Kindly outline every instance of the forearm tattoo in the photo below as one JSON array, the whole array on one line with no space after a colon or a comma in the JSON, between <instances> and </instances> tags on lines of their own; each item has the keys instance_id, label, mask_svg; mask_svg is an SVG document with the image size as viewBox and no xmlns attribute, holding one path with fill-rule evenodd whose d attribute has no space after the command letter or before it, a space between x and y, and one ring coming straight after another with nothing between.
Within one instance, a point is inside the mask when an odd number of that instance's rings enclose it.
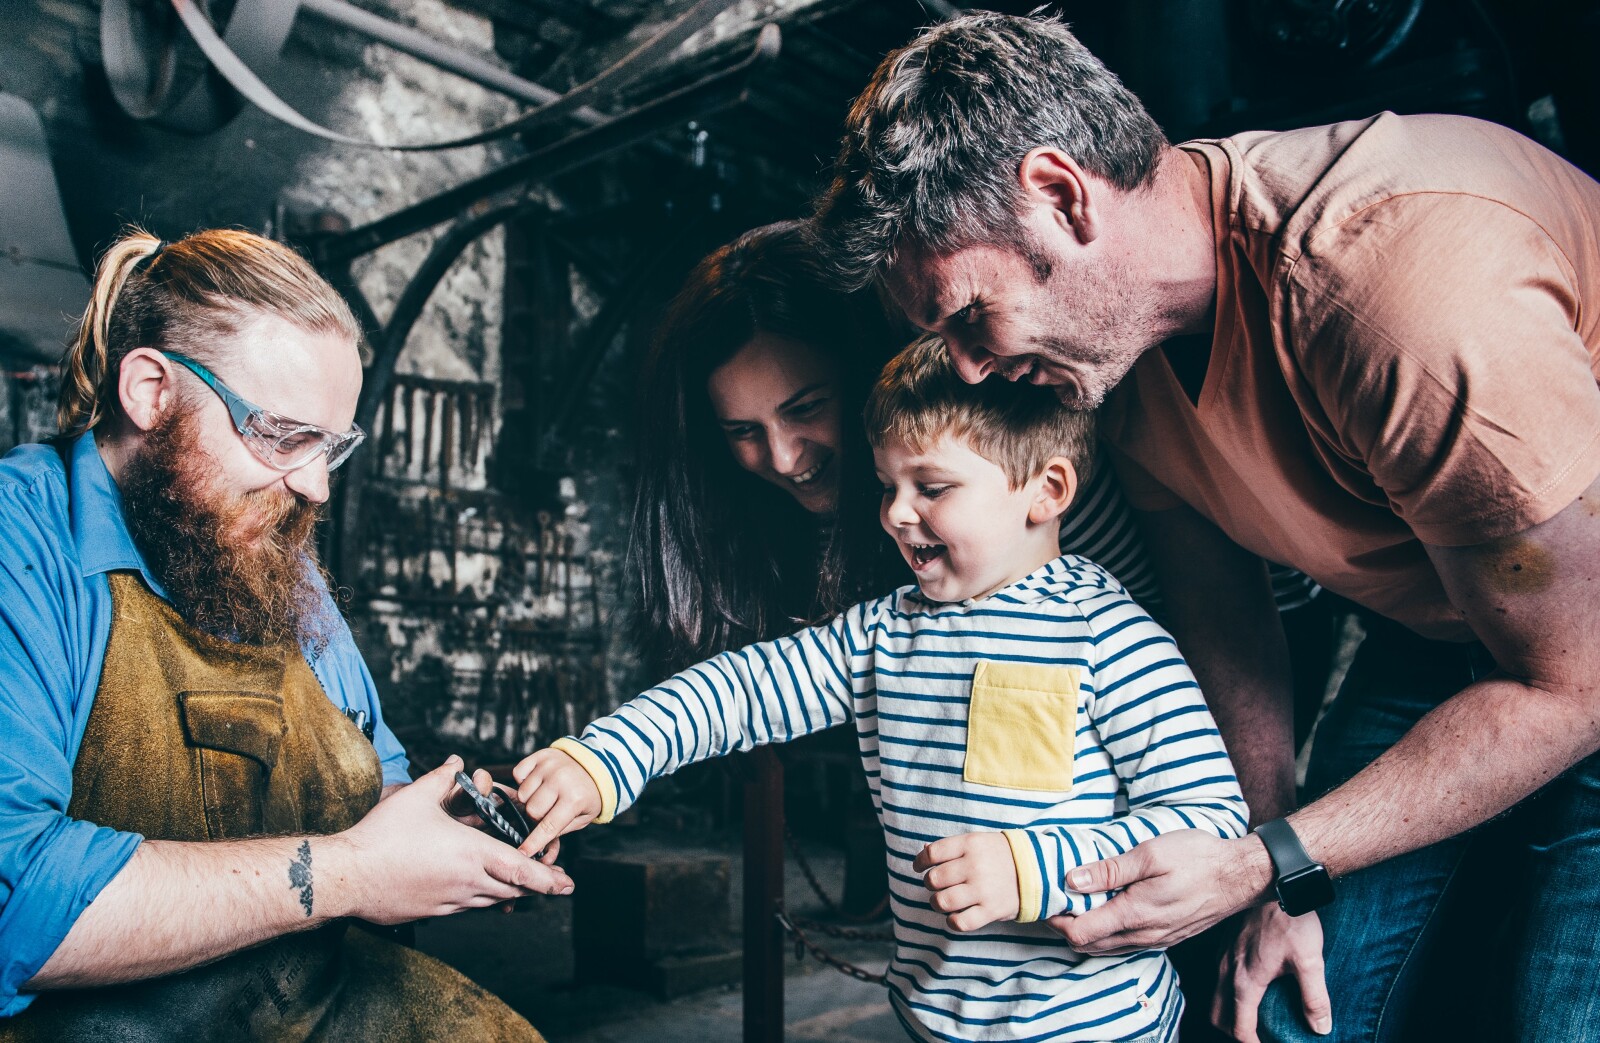
<instances>
[{"instance_id":1,"label":"forearm tattoo","mask_svg":"<svg viewBox=\"0 0 1600 1043\"><path fill-rule=\"evenodd\" d=\"M300 890L299 899L307 917L312 916L313 906L312 858L309 841L303 841L298 850L298 860L291 861L288 868L290 887Z\"/></svg>"}]
</instances>

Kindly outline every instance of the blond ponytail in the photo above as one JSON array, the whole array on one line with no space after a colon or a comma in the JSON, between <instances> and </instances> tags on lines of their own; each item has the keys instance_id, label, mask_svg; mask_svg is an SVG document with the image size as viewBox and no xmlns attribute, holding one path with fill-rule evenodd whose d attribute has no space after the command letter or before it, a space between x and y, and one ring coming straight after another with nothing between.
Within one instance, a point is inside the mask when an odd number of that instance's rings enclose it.
<instances>
[{"instance_id":1,"label":"blond ponytail","mask_svg":"<svg viewBox=\"0 0 1600 1043\"><path fill-rule=\"evenodd\" d=\"M135 267L161 249L161 240L142 229L133 228L102 256L96 275L89 305L80 321L77 335L63 357L57 423L62 434L72 436L93 428L103 417L101 386L110 369L110 321L119 297Z\"/></svg>"},{"instance_id":2,"label":"blond ponytail","mask_svg":"<svg viewBox=\"0 0 1600 1043\"><path fill-rule=\"evenodd\" d=\"M225 345L249 310L275 314L307 330L334 332L359 342L360 331L346 303L303 257L287 246L246 231L227 229L203 230L169 245L142 229L130 228L101 257L88 307L81 319L76 337L63 358L57 421L62 435L79 436L119 411L118 372L122 359L135 347L174 348L208 363L226 352Z\"/></svg>"}]
</instances>

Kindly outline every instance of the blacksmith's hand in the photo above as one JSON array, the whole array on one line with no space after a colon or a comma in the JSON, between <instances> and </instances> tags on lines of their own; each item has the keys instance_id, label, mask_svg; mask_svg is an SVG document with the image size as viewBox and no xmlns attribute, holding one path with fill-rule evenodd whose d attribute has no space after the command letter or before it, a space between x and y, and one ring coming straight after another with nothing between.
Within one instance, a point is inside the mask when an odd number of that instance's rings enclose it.
<instances>
[{"instance_id":1,"label":"blacksmith's hand","mask_svg":"<svg viewBox=\"0 0 1600 1043\"><path fill-rule=\"evenodd\" d=\"M570 894L574 884L560 867L537 862L504 843L452 819L444 808L463 762L453 755L442 765L382 801L351 828L329 839L333 847L315 886L333 890L342 913L377 923L392 924L490 906L532 894Z\"/></svg>"}]
</instances>

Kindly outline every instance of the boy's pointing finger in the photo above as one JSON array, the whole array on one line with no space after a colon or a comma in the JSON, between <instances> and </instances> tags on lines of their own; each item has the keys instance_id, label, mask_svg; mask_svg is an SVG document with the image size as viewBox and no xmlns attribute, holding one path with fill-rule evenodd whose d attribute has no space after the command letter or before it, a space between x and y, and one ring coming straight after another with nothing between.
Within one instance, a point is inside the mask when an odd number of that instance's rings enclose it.
<instances>
[{"instance_id":1,"label":"boy's pointing finger","mask_svg":"<svg viewBox=\"0 0 1600 1043\"><path fill-rule=\"evenodd\" d=\"M918 872L925 872L935 866L959 857L962 851L958 836L939 840L929 844L920 851L913 863L913 869Z\"/></svg>"}]
</instances>

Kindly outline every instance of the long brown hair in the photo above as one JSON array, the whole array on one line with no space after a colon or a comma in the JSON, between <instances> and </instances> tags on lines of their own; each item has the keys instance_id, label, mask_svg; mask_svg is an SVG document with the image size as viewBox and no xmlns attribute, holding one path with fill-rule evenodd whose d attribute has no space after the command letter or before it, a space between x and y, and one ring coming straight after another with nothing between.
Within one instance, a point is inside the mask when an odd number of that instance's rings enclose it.
<instances>
[{"instance_id":1,"label":"long brown hair","mask_svg":"<svg viewBox=\"0 0 1600 1043\"><path fill-rule=\"evenodd\" d=\"M140 228L130 228L103 254L98 267L89 304L63 360L57 423L62 435L77 436L119 412L118 375L122 359L137 347L176 348L205 363L226 356L230 338L253 313L270 312L310 332L334 332L359 341L360 330L347 304L308 261L288 246L243 230L207 229L168 245Z\"/></svg>"},{"instance_id":2,"label":"long brown hair","mask_svg":"<svg viewBox=\"0 0 1600 1043\"><path fill-rule=\"evenodd\" d=\"M872 294L842 294L830 284L800 223L782 222L751 230L700 261L667 311L642 371L638 436L638 478L631 557L640 585L648 640L662 665L677 668L756 640L770 638L893 587L898 556L886 567L870 453L859 420L865 394L883 361L894 352L897 337ZM807 515L786 493L741 470L731 456L706 391L708 377L760 331L806 344L836 363L843 433L839 506L832 520Z\"/></svg>"}]
</instances>

